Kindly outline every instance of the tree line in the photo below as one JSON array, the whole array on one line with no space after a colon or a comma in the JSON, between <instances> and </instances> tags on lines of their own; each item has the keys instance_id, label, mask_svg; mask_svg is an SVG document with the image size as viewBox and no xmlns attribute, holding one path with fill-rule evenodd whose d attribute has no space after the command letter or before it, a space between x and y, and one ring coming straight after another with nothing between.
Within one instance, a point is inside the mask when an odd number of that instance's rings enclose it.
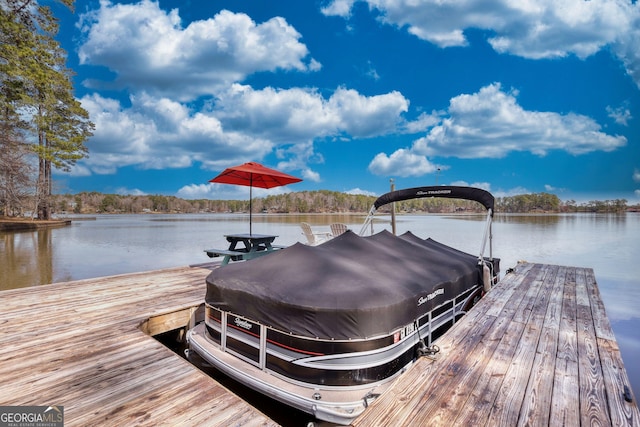
<instances>
[{"instance_id":1,"label":"tree line","mask_svg":"<svg viewBox=\"0 0 640 427\"><path fill-rule=\"evenodd\" d=\"M24 202L27 198L38 219L50 219L52 212L52 198L53 190L52 173L53 167L67 172L79 160L88 155L88 151L84 143L92 134L94 127L87 112L73 95L72 71L66 67L66 52L55 39L59 29L58 21L53 15L50 8L34 0L1 0L0 5L0 154L0 213L10 216L22 211ZM59 2L73 11L74 0L59 0Z\"/></svg>"},{"instance_id":2,"label":"tree line","mask_svg":"<svg viewBox=\"0 0 640 427\"><path fill-rule=\"evenodd\" d=\"M130 214L145 213L249 213L249 200L214 200L204 199L188 200L172 196L156 195L128 195L106 194L95 192L84 192L76 194L52 195L52 208L57 215L72 214L124 213ZM252 212L281 213L367 213L377 198L373 196L357 195L325 190L294 192L252 199ZM624 212L628 208L626 200L593 201L579 204L571 200L563 203L556 195L546 193L536 193L496 198L496 213L548 213L571 212ZM484 207L478 203L466 200L439 198L424 198L404 201L396 203L396 211L400 213L477 213L484 212ZM387 205L380 208L380 212L390 212L391 207Z\"/></svg>"}]
</instances>

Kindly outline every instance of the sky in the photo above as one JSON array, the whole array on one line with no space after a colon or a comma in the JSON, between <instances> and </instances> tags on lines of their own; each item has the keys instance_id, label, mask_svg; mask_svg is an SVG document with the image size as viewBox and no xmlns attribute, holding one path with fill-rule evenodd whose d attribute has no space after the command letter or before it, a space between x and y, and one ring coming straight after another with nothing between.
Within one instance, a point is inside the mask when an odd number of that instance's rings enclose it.
<instances>
[{"instance_id":1,"label":"sky","mask_svg":"<svg viewBox=\"0 0 640 427\"><path fill-rule=\"evenodd\" d=\"M391 180L397 189L429 185L466 185L484 188L498 197L547 192L567 201L626 199L630 204L640 202L640 4L630 0L306 0L171 0L131 2L76 0L74 14L57 4L51 5L61 25L58 39L68 53L67 66L74 71L75 93L95 125L94 135L86 142L90 157L77 162L69 173L55 172L56 193L75 193L83 191L134 195L159 194L191 199L247 199L248 188L207 182L226 168L252 160L304 179L299 183L269 190L254 189L254 198L291 191L327 190L378 196L390 190Z\"/></svg>"}]
</instances>

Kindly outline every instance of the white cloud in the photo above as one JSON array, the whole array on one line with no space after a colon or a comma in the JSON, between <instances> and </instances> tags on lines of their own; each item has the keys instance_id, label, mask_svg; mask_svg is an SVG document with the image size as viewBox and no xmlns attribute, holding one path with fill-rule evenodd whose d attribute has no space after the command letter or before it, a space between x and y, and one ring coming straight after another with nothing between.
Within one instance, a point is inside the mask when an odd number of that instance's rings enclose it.
<instances>
[{"instance_id":1,"label":"white cloud","mask_svg":"<svg viewBox=\"0 0 640 427\"><path fill-rule=\"evenodd\" d=\"M377 71L374 67L370 60L369 62L368 60L366 72L365 70L364 75L376 81L380 79L380 76Z\"/></svg>"},{"instance_id":2,"label":"white cloud","mask_svg":"<svg viewBox=\"0 0 640 427\"><path fill-rule=\"evenodd\" d=\"M570 54L585 58L608 46L612 46L613 50L640 87L640 6L639 2L608 0L546 0L530 1L508 0L471 0L454 2L437 0L362 0L372 9L376 9L380 14L379 18L382 22L402 28L406 28L409 33L443 48L454 46L465 46L469 43L463 31L469 29L490 30L494 35L487 40L496 51L533 59L565 57ZM325 14L348 18L355 0L335 0L321 10Z\"/></svg>"},{"instance_id":3,"label":"white cloud","mask_svg":"<svg viewBox=\"0 0 640 427\"><path fill-rule=\"evenodd\" d=\"M134 166L145 169L177 168L190 166L198 162L211 169L216 169L231 162L241 162L253 158L261 158L273 149L271 142L254 136L232 131L225 131L217 118L202 112L192 112L185 105L163 98L155 98L143 94L131 97L131 107L124 107L116 100L104 98L98 95L84 96L81 101L96 126L93 137L86 143L92 154L78 164L98 174L113 174L119 167Z\"/></svg>"},{"instance_id":4,"label":"white cloud","mask_svg":"<svg viewBox=\"0 0 640 427\"><path fill-rule=\"evenodd\" d=\"M440 122L429 130L425 136L415 140L410 148L399 149L389 156L381 152L370 162L369 169L374 174L390 176L421 176L447 166L435 165L427 158L439 157L476 158L502 158L515 151L527 151L542 157L552 150L560 150L576 155L597 151L612 151L625 145L627 141L624 136L612 136L601 132L601 127L591 118L575 114L562 115L550 112L527 111L517 104L517 91L503 92L500 84L496 83L482 88L476 94L464 94L451 98L448 111L431 114L431 118L439 116Z\"/></svg>"},{"instance_id":5,"label":"white cloud","mask_svg":"<svg viewBox=\"0 0 640 427\"><path fill-rule=\"evenodd\" d=\"M633 178L634 181L636 182L640 182L640 170L638 169L634 169Z\"/></svg>"},{"instance_id":6,"label":"white cloud","mask_svg":"<svg viewBox=\"0 0 640 427\"><path fill-rule=\"evenodd\" d=\"M448 110L421 115L414 123L403 122L402 115L408 108L408 101L398 92L366 97L353 90L339 88L327 100L314 89L281 89L267 88L260 90L235 84L213 104L198 112L179 102L142 93L131 96L128 108L118 101L97 95L85 96L82 101L97 129L87 145L92 154L89 158L81 160L72 172L76 175L111 174L121 167L132 166L144 169L179 168L199 164L208 169L217 170L229 164L261 159L275 150L282 160L278 166L281 170L302 171L303 179L320 182L322 177L308 165L325 161L315 150L313 141L318 138L339 137L363 138L397 132L409 132L432 126L424 137L417 139L410 148L402 148L389 155L380 152L370 163L369 170L376 175L407 177L424 175L447 167L430 162L430 157L493 158L503 157L514 151L527 151L541 156L552 150L563 150L576 155L596 151L612 151L626 144L625 137L604 134L597 123L585 116L524 110L517 102L517 91L504 92L498 83L486 86L474 94L462 94L451 99Z\"/></svg>"},{"instance_id":7,"label":"white cloud","mask_svg":"<svg viewBox=\"0 0 640 427\"><path fill-rule=\"evenodd\" d=\"M175 196L186 199L201 199L224 200L249 200L250 190L248 186L242 186L212 183L204 184L191 184L183 186L177 192ZM253 199L266 197L270 195L285 194L295 190L287 186L268 189L256 188L252 188L251 192Z\"/></svg>"},{"instance_id":8,"label":"white cloud","mask_svg":"<svg viewBox=\"0 0 640 427\"><path fill-rule=\"evenodd\" d=\"M249 86L234 84L230 89L220 94L216 106L216 113L230 128L241 129L255 134L268 135L289 142L296 139L306 139L316 136L321 137L333 133L339 122L339 118L331 111L326 108L326 102L319 93L311 89L294 88L290 89L276 89L269 87L259 90L255 90Z\"/></svg>"},{"instance_id":9,"label":"white cloud","mask_svg":"<svg viewBox=\"0 0 640 427\"><path fill-rule=\"evenodd\" d=\"M137 189L129 189L124 187L120 187L116 189L115 189L114 193L116 194L123 195L127 195L142 196L147 195L147 193L141 190Z\"/></svg>"},{"instance_id":10,"label":"white cloud","mask_svg":"<svg viewBox=\"0 0 640 427\"><path fill-rule=\"evenodd\" d=\"M161 9L157 2L146 0L132 4L113 4L107 0L101 0L99 9L82 15L79 24L84 37L78 51L81 64L103 65L117 74L116 83L134 90L144 90L151 93L167 95L187 100L214 93L221 87L258 71L274 71L278 69L304 71L316 71L322 66L314 58L304 62L309 53L307 47L299 41L301 35L281 17L274 17L265 22L258 24L245 14L223 10L210 19L192 22L186 28L182 28L178 8L167 12ZM101 83L94 81L86 83L95 86Z\"/></svg>"},{"instance_id":11,"label":"white cloud","mask_svg":"<svg viewBox=\"0 0 640 427\"><path fill-rule=\"evenodd\" d=\"M316 152L313 141L308 141L281 147L276 150L276 156L279 160L277 167L278 170L288 171L301 170L303 179L315 182L320 182L321 178L319 174L311 169L307 164L317 164L324 163L324 159L322 155Z\"/></svg>"},{"instance_id":12,"label":"white cloud","mask_svg":"<svg viewBox=\"0 0 640 427\"><path fill-rule=\"evenodd\" d=\"M316 182L320 182L321 178L319 173L309 168L306 168L302 170L302 177L304 180Z\"/></svg>"},{"instance_id":13,"label":"white cloud","mask_svg":"<svg viewBox=\"0 0 640 427\"><path fill-rule=\"evenodd\" d=\"M368 168L370 172L376 175L406 177L415 177L434 172L438 169L438 166L433 164L424 156L416 154L407 149L399 149L389 156L384 153L378 153L370 163Z\"/></svg>"},{"instance_id":14,"label":"white cloud","mask_svg":"<svg viewBox=\"0 0 640 427\"><path fill-rule=\"evenodd\" d=\"M461 181L456 181L451 183L450 185L457 186L465 186L478 188L483 189L487 191L491 191L491 184L486 182L476 182L469 184L468 182L460 180Z\"/></svg>"},{"instance_id":15,"label":"white cloud","mask_svg":"<svg viewBox=\"0 0 640 427\"><path fill-rule=\"evenodd\" d=\"M552 150L561 150L576 155L597 151L613 151L625 145L627 141L624 136L612 136L601 132L601 126L588 117L571 113L564 115L551 112L527 111L518 104L516 91L504 92L498 83L481 88L476 94L462 94L451 99L447 117L429 131L426 136L415 141L412 148L413 152L421 155L467 158L501 158L514 151L528 151L542 157Z\"/></svg>"},{"instance_id":16,"label":"white cloud","mask_svg":"<svg viewBox=\"0 0 640 427\"><path fill-rule=\"evenodd\" d=\"M506 190L500 189L491 193L496 197L510 197L525 194L530 194L533 192L531 191L525 187L516 187L509 189Z\"/></svg>"},{"instance_id":17,"label":"white cloud","mask_svg":"<svg viewBox=\"0 0 640 427\"><path fill-rule=\"evenodd\" d=\"M320 71L322 68L322 64L316 60L312 58L310 61L309 65L308 67L310 71Z\"/></svg>"},{"instance_id":18,"label":"white cloud","mask_svg":"<svg viewBox=\"0 0 640 427\"><path fill-rule=\"evenodd\" d=\"M627 72L636 83L639 88L640 86L640 3L635 2L627 18L632 22L629 27L620 32L616 41L612 46L613 51L622 62Z\"/></svg>"},{"instance_id":19,"label":"white cloud","mask_svg":"<svg viewBox=\"0 0 640 427\"><path fill-rule=\"evenodd\" d=\"M496 197L510 197L523 194L530 194L533 192L525 187L520 186L509 189L505 189L491 190L491 184L487 182L477 182L469 183L465 181L461 180L450 183L450 185L461 186L465 186L478 188L483 189L492 193Z\"/></svg>"},{"instance_id":20,"label":"white cloud","mask_svg":"<svg viewBox=\"0 0 640 427\"><path fill-rule=\"evenodd\" d=\"M355 195L375 196L377 196L377 194L373 192L364 190L359 188L353 188L355 189L352 189L345 191L346 194Z\"/></svg>"},{"instance_id":21,"label":"white cloud","mask_svg":"<svg viewBox=\"0 0 640 427\"><path fill-rule=\"evenodd\" d=\"M408 110L409 103L399 92L395 91L386 94L367 97L360 94L356 90L338 88L328 101L328 109L339 113L339 129L357 138L381 135L395 131L400 121L400 115Z\"/></svg>"},{"instance_id":22,"label":"white cloud","mask_svg":"<svg viewBox=\"0 0 640 427\"><path fill-rule=\"evenodd\" d=\"M565 188L561 188L553 186L549 184L545 184L544 187L546 192L553 193L563 193L567 191L567 189Z\"/></svg>"},{"instance_id":23,"label":"white cloud","mask_svg":"<svg viewBox=\"0 0 640 427\"><path fill-rule=\"evenodd\" d=\"M616 123L624 126L628 126L628 122L633 118L629 109L629 108L622 106L617 108L613 108L607 105L606 110L609 117L613 119Z\"/></svg>"},{"instance_id":24,"label":"white cloud","mask_svg":"<svg viewBox=\"0 0 640 427\"><path fill-rule=\"evenodd\" d=\"M214 186L211 184L190 184L180 188L176 194L177 197L187 199L213 199L212 195L214 194L213 192Z\"/></svg>"},{"instance_id":25,"label":"white cloud","mask_svg":"<svg viewBox=\"0 0 640 427\"><path fill-rule=\"evenodd\" d=\"M71 168L69 172L65 172L65 174L67 174L72 177L82 177L91 176L92 174L91 170L87 167L82 164L78 163L74 164L76 165L71 166ZM57 173L58 169L54 169L54 173Z\"/></svg>"},{"instance_id":26,"label":"white cloud","mask_svg":"<svg viewBox=\"0 0 640 427\"><path fill-rule=\"evenodd\" d=\"M314 89L280 89L268 88L255 90L248 86L234 84L226 91L221 93L216 103L208 104L198 111L178 101L141 92L130 96L130 106L123 106L119 101L94 94L83 97L81 101L96 126L94 135L87 144L92 156L80 161L74 171L91 171L98 174L114 174L119 167L133 166L143 169L179 168L200 164L207 169L216 170L231 163L240 163L250 160L260 160L275 150L282 160L278 166L283 170L302 170L307 180L318 182L322 179L308 164L324 162L322 156L315 152L313 141L319 138L345 136L360 138L387 134L396 131L403 122L401 114L408 110L408 101L398 92L372 96L364 96L353 90L339 88L327 100Z\"/></svg>"},{"instance_id":27,"label":"white cloud","mask_svg":"<svg viewBox=\"0 0 640 427\"><path fill-rule=\"evenodd\" d=\"M333 0L326 6L321 9L322 13L328 16L336 16L349 17L350 15L351 9L356 0Z\"/></svg>"},{"instance_id":28,"label":"white cloud","mask_svg":"<svg viewBox=\"0 0 640 427\"><path fill-rule=\"evenodd\" d=\"M416 120L406 123L404 131L409 134L413 133L424 132L433 126L439 123L444 112L438 112L434 111L430 114L422 113Z\"/></svg>"},{"instance_id":29,"label":"white cloud","mask_svg":"<svg viewBox=\"0 0 640 427\"><path fill-rule=\"evenodd\" d=\"M338 88L327 100L315 89L294 88L290 89L277 89L270 87L259 90L255 90L249 86L234 84L229 90L220 94L216 107L217 114L230 128L247 129L256 134L266 135L283 141L304 140L345 133L355 138L361 138L385 134L395 131L402 122L401 114L408 110L408 101L398 92L394 91L386 94L371 96L364 96L352 89Z\"/></svg>"}]
</instances>

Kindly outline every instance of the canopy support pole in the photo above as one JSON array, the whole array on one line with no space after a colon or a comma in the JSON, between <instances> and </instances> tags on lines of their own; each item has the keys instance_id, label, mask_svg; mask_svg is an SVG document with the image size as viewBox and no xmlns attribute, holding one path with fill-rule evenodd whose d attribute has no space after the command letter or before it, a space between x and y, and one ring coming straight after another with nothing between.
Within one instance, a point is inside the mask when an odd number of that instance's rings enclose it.
<instances>
[{"instance_id":1,"label":"canopy support pole","mask_svg":"<svg viewBox=\"0 0 640 427\"><path fill-rule=\"evenodd\" d=\"M489 248L490 246L490 257L492 257L492 242L491 244L492 236L491 228L492 213L492 209L488 209L488 211L485 229L482 241L479 258L479 263L483 263L484 253L487 241L488 237L490 241Z\"/></svg>"},{"instance_id":2,"label":"canopy support pole","mask_svg":"<svg viewBox=\"0 0 640 427\"><path fill-rule=\"evenodd\" d=\"M373 217L377 209L376 209L375 205L373 206L372 206L369 212L359 233L360 236L364 236L366 232L367 228L370 223L372 223ZM373 234L373 228L370 233Z\"/></svg>"}]
</instances>

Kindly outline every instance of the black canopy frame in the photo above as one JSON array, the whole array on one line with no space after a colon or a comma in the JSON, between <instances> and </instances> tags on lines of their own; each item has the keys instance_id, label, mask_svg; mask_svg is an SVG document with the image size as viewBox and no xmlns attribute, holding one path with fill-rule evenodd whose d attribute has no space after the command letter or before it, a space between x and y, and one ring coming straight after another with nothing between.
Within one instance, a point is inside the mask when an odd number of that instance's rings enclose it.
<instances>
[{"instance_id":1,"label":"black canopy frame","mask_svg":"<svg viewBox=\"0 0 640 427\"><path fill-rule=\"evenodd\" d=\"M375 201L367 216L359 234L364 237L372 223L373 218L378 208L387 204L399 201L428 197L451 198L475 201L483 205L487 210L487 216L485 229L480 251L478 258L479 263L483 262L487 241L489 244L489 259L493 261L492 246L492 220L495 207L495 199L493 195L487 191L479 188L459 186L425 186L393 191L382 195Z\"/></svg>"}]
</instances>

